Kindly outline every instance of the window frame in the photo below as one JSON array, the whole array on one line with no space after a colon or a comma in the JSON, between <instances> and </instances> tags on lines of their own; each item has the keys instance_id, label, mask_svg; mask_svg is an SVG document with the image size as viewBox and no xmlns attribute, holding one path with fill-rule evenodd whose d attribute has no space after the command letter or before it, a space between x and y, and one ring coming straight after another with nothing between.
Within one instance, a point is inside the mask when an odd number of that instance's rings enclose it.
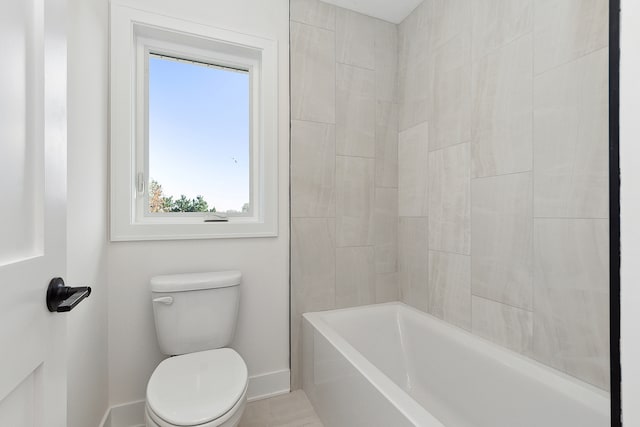
<instances>
[{"instance_id":1,"label":"window frame","mask_svg":"<svg viewBox=\"0 0 640 427\"><path fill-rule=\"evenodd\" d=\"M111 149L110 182L111 186L110 235L112 241L229 238L234 237L270 237L278 235L277 116L278 106L277 41L261 38L139 10L114 2L111 6L111 89ZM229 216L227 222L205 222L205 213L177 213L149 214L148 209L149 162L148 157L148 56L149 52L211 64L248 70L250 78L250 215ZM144 191L139 191L141 183Z\"/></svg>"}]
</instances>

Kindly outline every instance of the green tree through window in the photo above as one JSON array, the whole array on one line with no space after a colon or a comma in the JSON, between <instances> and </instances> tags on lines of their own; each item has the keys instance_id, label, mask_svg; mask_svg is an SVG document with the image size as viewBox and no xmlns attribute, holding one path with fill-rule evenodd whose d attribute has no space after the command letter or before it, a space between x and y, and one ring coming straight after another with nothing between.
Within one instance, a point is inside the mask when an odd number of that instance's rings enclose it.
<instances>
[{"instance_id":1,"label":"green tree through window","mask_svg":"<svg viewBox=\"0 0 640 427\"><path fill-rule=\"evenodd\" d=\"M194 198L189 198L185 195L181 195L177 200L174 200L173 196L164 196L163 193L162 185L155 180L151 180L149 187L149 212L154 213L181 212L216 212L215 206L209 207L209 203L200 195L198 195Z\"/></svg>"}]
</instances>

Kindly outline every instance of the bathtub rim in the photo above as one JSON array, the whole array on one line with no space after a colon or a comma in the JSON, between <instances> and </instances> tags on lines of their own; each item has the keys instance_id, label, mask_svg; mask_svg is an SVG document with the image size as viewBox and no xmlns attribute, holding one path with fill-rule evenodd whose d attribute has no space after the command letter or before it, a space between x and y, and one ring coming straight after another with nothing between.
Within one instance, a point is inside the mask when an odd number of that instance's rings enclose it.
<instances>
[{"instance_id":1,"label":"bathtub rim","mask_svg":"<svg viewBox=\"0 0 640 427\"><path fill-rule=\"evenodd\" d=\"M333 314L348 312L391 309L395 318L405 313L424 322L435 333L443 335L457 343L490 358L523 375L530 380L538 382L556 390L567 398L573 400L610 419L610 393L550 366L544 364L532 358L506 348L402 302L390 302L353 307L304 313L303 317L326 339L333 345L340 354L344 357L384 396L404 415L416 425L445 426L415 400L401 387L379 369L337 332L325 318Z\"/></svg>"}]
</instances>

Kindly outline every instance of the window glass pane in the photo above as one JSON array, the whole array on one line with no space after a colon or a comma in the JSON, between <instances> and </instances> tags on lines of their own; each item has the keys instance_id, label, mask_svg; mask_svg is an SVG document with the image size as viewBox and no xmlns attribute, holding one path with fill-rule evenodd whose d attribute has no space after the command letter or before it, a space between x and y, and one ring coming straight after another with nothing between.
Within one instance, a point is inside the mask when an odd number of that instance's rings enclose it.
<instances>
[{"instance_id":1,"label":"window glass pane","mask_svg":"<svg viewBox=\"0 0 640 427\"><path fill-rule=\"evenodd\" d=\"M150 213L174 212L213 211L232 214L250 214L250 77L247 71L238 71L154 55L149 55L148 101L149 209Z\"/></svg>"}]
</instances>

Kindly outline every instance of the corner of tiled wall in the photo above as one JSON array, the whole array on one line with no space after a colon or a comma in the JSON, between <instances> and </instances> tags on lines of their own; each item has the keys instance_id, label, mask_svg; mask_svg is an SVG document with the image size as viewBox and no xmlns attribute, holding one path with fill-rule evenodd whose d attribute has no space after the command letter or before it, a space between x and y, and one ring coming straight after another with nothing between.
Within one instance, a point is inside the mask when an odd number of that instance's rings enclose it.
<instances>
[{"instance_id":1,"label":"corner of tiled wall","mask_svg":"<svg viewBox=\"0 0 640 427\"><path fill-rule=\"evenodd\" d=\"M607 0L553 2L548 0L425 0L398 26L314 0L291 0L292 151L291 155L292 211L292 387L300 388L300 313L398 299L458 326L607 390L608 384L607 41Z\"/></svg>"},{"instance_id":2,"label":"corner of tiled wall","mask_svg":"<svg viewBox=\"0 0 640 427\"><path fill-rule=\"evenodd\" d=\"M397 165L398 114L397 93L397 26L316 0L291 0L291 236L291 330L292 389L301 387L300 362L301 314L305 312L398 300L397 237L398 178Z\"/></svg>"}]
</instances>

